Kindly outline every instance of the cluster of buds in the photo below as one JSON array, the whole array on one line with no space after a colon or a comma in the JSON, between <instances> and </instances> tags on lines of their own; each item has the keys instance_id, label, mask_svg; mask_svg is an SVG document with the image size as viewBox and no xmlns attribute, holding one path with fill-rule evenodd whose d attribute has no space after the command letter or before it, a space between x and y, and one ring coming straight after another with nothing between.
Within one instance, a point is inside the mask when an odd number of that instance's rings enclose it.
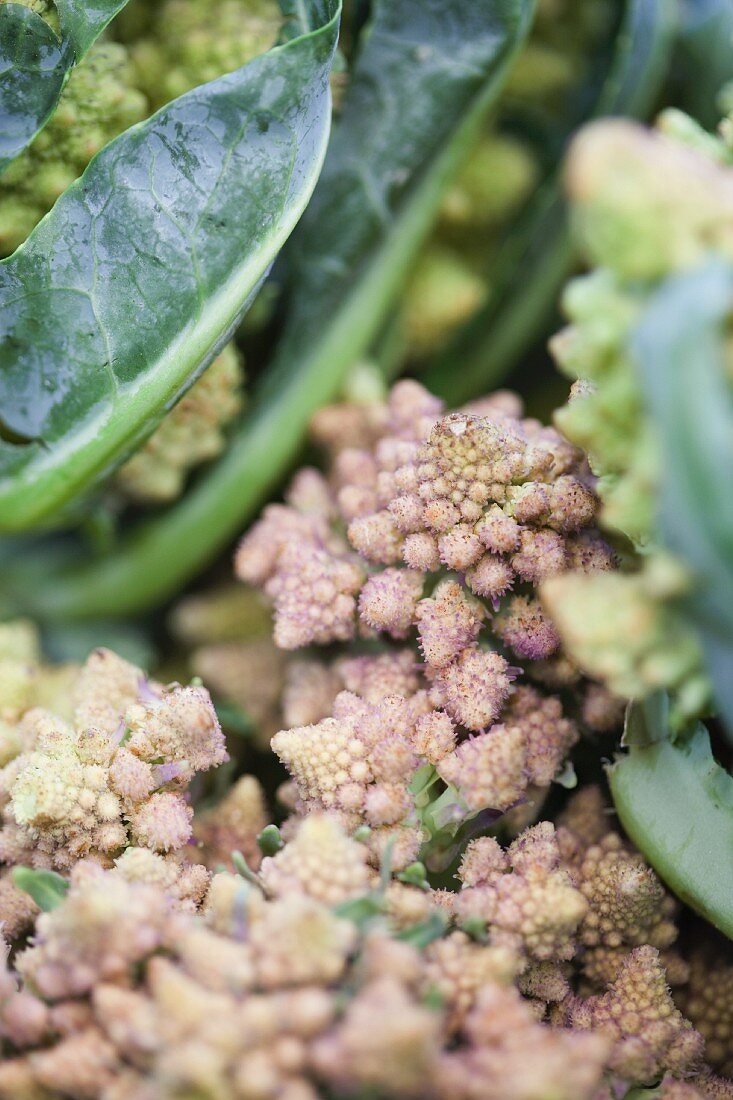
<instances>
[{"instance_id":1,"label":"cluster of buds","mask_svg":"<svg viewBox=\"0 0 733 1100\"><path fill-rule=\"evenodd\" d=\"M655 546L655 523L661 473L661 458L654 426L646 411L629 339L650 297L663 278L694 268L712 253L732 256L733 178L730 118L722 124L719 137L707 133L681 111L667 110L652 130L621 120L598 122L584 128L572 144L566 176L578 243L593 271L569 283L563 302L570 324L554 338L551 346L560 369L574 380L570 403L556 414L556 422L565 435L587 451L603 503L600 519L610 530L622 532L646 551L635 573L618 574L612 582L586 577L547 586L546 599L569 651L588 673L599 677L615 692L635 698L662 688L674 692L677 712L684 717L703 714L710 698L698 638L681 609L683 598L694 585L694 578ZM586 624L604 623L602 630L583 630L578 607ZM617 611L605 618L612 604Z\"/></svg>"},{"instance_id":2,"label":"cluster of buds","mask_svg":"<svg viewBox=\"0 0 733 1100\"><path fill-rule=\"evenodd\" d=\"M156 109L193 88L233 71L275 45L282 25L282 14L279 5L273 0L219 0L212 4L205 0L165 0L161 3L152 5L141 34L135 34L131 47L131 58L139 83ZM122 21L122 32L140 31L140 16L133 10L128 22Z\"/></svg>"},{"instance_id":3,"label":"cluster of buds","mask_svg":"<svg viewBox=\"0 0 733 1100\"><path fill-rule=\"evenodd\" d=\"M0 831L0 859L9 866L21 864L67 871L84 858L108 866L129 847L138 847L163 856L181 849L192 835L192 812L186 791L193 776L227 760L223 736L208 693L202 687L162 686L147 679L142 671L107 650L95 650L78 673L71 688L72 713L68 718L35 704L18 715L13 726L16 750L0 772L2 799L2 827Z\"/></svg>"},{"instance_id":4,"label":"cluster of buds","mask_svg":"<svg viewBox=\"0 0 733 1100\"><path fill-rule=\"evenodd\" d=\"M192 468L217 456L225 448L225 428L242 409L243 366L234 343L229 343L187 394L182 398L140 450L123 465L116 475L115 484L123 496L135 502L152 505L168 502L180 495L187 475Z\"/></svg>"},{"instance_id":5,"label":"cluster of buds","mask_svg":"<svg viewBox=\"0 0 733 1100\"><path fill-rule=\"evenodd\" d=\"M559 698L517 681L525 669L560 687L580 677L559 649L559 635L537 599L537 585L570 569L607 572L613 564L612 553L592 526L598 501L582 454L556 432L522 416L518 398L503 392L449 416L417 382L398 382L386 402L325 408L315 418L313 434L331 455L327 477L310 468L297 473L283 504L270 504L236 551L236 570L239 578L266 591L274 606L274 642L284 650L349 641L352 652L317 674L312 658L302 662L286 693L284 718L297 724L278 733L271 744L297 783L297 811L338 810L349 828L369 825L375 858L391 837L398 860L409 862L430 834L486 810L501 814L549 786L579 735L578 724L565 714ZM600 729L617 719L617 707L597 693L585 713Z\"/></svg>"},{"instance_id":6,"label":"cluster of buds","mask_svg":"<svg viewBox=\"0 0 733 1100\"><path fill-rule=\"evenodd\" d=\"M528 829L505 851L490 837L469 844L460 867L460 891L432 890L414 871L390 882L372 869L367 845L349 836L334 814L312 813L252 871L201 873L182 899L183 864L177 881L145 862L164 859L144 849L129 850L109 869L87 859L74 866L66 896L37 919L35 936L0 973L0 1031L7 1055L0 1065L0 1097L163 1100L193 1094L231 1100L315 1100L320 1096L374 1094L401 1100L507 1100L602 1100L609 1079L617 1096L633 1083L654 1081L667 1072L670 1086L701 1070L701 1037L672 1004L654 947L634 947L606 992L583 999L571 991L571 955L591 906L562 863L554 829L547 823ZM428 906L410 919L395 887L426 896ZM701 1097L730 1095L725 1081L708 1076L695 1085ZM590 810L582 801L570 810L577 821Z\"/></svg>"},{"instance_id":7,"label":"cluster of buds","mask_svg":"<svg viewBox=\"0 0 733 1100\"><path fill-rule=\"evenodd\" d=\"M641 855L614 829L600 787L590 786L575 794L558 820L558 844L572 881L586 901L587 908L577 930L577 941L582 974L592 989L602 989L617 978L621 967L633 948L646 945L665 952L664 959L671 980L678 976L687 979L687 969L679 958L666 951L677 938L675 919L679 907Z\"/></svg>"}]
</instances>

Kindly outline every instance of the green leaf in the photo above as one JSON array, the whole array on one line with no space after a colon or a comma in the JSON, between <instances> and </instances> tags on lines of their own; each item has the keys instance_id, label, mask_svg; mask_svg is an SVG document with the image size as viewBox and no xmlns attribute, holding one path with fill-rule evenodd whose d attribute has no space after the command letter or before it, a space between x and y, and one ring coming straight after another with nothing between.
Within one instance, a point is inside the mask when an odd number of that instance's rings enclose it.
<instances>
[{"instance_id":1,"label":"green leaf","mask_svg":"<svg viewBox=\"0 0 733 1100\"><path fill-rule=\"evenodd\" d=\"M322 177L302 229L293 242L295 275L285 330L274 360L251 404L251 411L220 461L167 514L139 528L116 554L53 581L43 593L28 590L25 594L48 614L74 616L117 615L161 604L231 541L279 481L297 454L313 412L336 395L351 366L375 338L433 222L445 190L500 89L513 53L527 32L533 0L415 0L381 0L366 31Z\"/></svg>"},{"instance_id":2,"label":"green leaf","mask_svg":"<svg viewBox=\"0 0 733 1100\"><path fill-rule=\"evenodd\" d=\"M94 42L119 12L125 7L128 0L54 0L59 15L62 38L71 43L76 56L76 62L86 53Z\"/></svg>"},{"instance_id":3,"label":"green leaf","mask_svg":"<svg viewBox=\"0 0 733 1100\"><path fill-rule=\"evenodd\" d=\"M92 4L78 0L56 0L61 32L60 39L44 19L23 4L0 3L0 173L26 148L52 115L71 68L77 64L113 18L126 4L128 0L93 0Z\"/></svg>"},{"instance_id":4,"label":"green leaf","mask_svg":"<svg viewBox=\"0 0 733 1100\"><path fill-rule=\"evenodd\" d=\"M624 829L665 883L682 900L729 937L733 936L733 778L713 759L708 731L699 723L693 731L672 742L666 729L658 724L664 712L662 707L631 705L626 732L632 724L636 727L635 742L607 770L616 809Z\"/></svg>"},{"instance_id":5,"label":"green leaf","mask_svg":"<svg viewBox=\"0 0 733 1100\"><path fill-rule=\"evenodd\" d=\"M341 903L332 908L335 915L353 923L359 928L364 928L383 915L385 910L385 904L381 894L370 894Z\"/></svg>"},{"instance_id":6,"label":"green leaf","mask_svg":"<svg viewBox=\"0 0 733 1100\"><path fill-rule=\"evenodd\" d=\"M419 950L423 950L436 940L442 937L448 925L448 919L443 913L436 911L425 921L396 933L394 938L411 945Z\"/></svg>"},{"instance_id":7,"label":"green leaf","mask_svg":"<svg viewBox=\"0 0 733 1100\"><path fill-rule=\"evenodd\" d=\"M733 269L721 261L714 261L694 271L670 278L657 292L642 317L632 342L632 352L639 369L647 406L654 423L662 455L661 532L664 543L683 560L693 573L694 589L683 605L699 629L716 699L733 740L733 510L733 392L727 371L726 327L733 303Z\"/></svg>"},{"instance_id":8,"label":"green leaf","mask_svg":"<svg viewBox=\"0 0 733 1100\"><path fill-rule=\"evenodd\" d=\"M338 29L339 0L307 0L319 29L269 52L234 73L189 92L105 147L12 257L0 265L0 435L0 530L21 531L48 520L111 470L136 447L221 349L309 200L321 166L329 130L328 75Z\"/></svg>"},{"instance_id":9,"label":"green leaf","mask_svg":"<svg viewBox=\"0 0 733 1100\"><path fill-rule=\"evenodd\" d=\"M37 870L22 866L17 866L12 871L12 879L15 885L29 895L42 911L48 912L58 907L63 901L69 888L69 883L61 875L49 870Z\"/></svg>"},{"instance_id":10,"label":"green leaf","mask_svg":"<svg viewBox=\"0 0 733 1100\"><path fill-rule=\"evenodd\" d=\"M485 305L456 335L449 346L420 377L426 386L454 405L483 394L494 388L540 336L555 312L560 289L572 271L575 257L562 190L562 168L561 164L547 178L518 219L487 272L486 280L492 291ZM611 64L590 117L612 115L645 118L653 106L665 79L676 26L677 0L629 0L616 41Z\"/></svg>"}]
</instances>

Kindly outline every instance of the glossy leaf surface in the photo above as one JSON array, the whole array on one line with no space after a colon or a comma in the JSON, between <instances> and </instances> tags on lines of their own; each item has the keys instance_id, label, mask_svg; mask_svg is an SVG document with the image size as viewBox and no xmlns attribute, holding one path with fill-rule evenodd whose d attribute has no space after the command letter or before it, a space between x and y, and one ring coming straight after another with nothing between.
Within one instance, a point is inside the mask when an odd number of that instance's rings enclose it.
<instances>
[{"instance_id":1,"label":"glossy leaf surface","mask_svg":"<svg viewBox=\"0 0 733 1100\"><path fill-rule=\"evenodd\" d=\"M0 5L0 172L25 149L53 113L70 70L79 61L117 13L126 5L127 0L55 0L60 26L60 39L43 18L24 5L12 3Z\"/></svg>"},{"instance_id":2,"label":"glossy leaf surface","mask_svg":"<svg viewBox=\"0 0 733 1100\"><path fill-rule=\"evenodd\" d=\"M249 300L308 203L320 169L329 132L329 71L338 28L339 0L307 0L317 29L267 53L234 73L189 92L105 147L12 257L0 267L0 531L21 531L49 520L126 457L205 368L231 334Z\"/></svg>"}]
</instances>

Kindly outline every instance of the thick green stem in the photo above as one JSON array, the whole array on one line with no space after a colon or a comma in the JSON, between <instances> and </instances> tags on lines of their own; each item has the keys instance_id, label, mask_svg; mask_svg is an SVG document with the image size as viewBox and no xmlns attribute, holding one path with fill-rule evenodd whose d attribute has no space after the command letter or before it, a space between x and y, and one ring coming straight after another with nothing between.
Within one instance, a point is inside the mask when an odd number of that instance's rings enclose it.
<instances>
[{"instance_id":1,"label":"thick green stem","mask_svg":"<svg viewBox=\"0 0 733 1100\"><path fill-rule=\"evenodd\" d=\"M367 349L380 330L392 302L406 280L414 256L430 231L445 190L474 140L504 81L513 51L509 51L493 66L490 76L473 99L447 145L433 159L405 199L397 226L370 257L360 278L314 347L300 350L291 339L288 352L266 375L262 391L255 399L252 412L231 441L224 457L174 506L160 517L143 524L109 557L79 565L21 593L20 605L45 617L70 619L134 614L162 604L208 564L241 531L296 458L313 412L336 396L352 364ZM518 33L514 49L523 37Z\"/></svg>"},{"instance_id":2,"label":"thick green stem","mask_svg":"<svg viewBox=\"0 0 733 1100\"><path fill-rule=\"evenodd\" d=\"M423 383L454 406L487 392L503 380L519 359L542 335L557 306L558 293L574 267L575 253L570 234L559 169L550 176L530 204L501 251L486 279L493 290L488 303L457 335L447 349L422 375ZM629 0L616 44L613 60L593 113L594 117L616 114L645 117L653 107L665 79L676 26L676 6L672 0Z\"/></svg>"}]
</instances>

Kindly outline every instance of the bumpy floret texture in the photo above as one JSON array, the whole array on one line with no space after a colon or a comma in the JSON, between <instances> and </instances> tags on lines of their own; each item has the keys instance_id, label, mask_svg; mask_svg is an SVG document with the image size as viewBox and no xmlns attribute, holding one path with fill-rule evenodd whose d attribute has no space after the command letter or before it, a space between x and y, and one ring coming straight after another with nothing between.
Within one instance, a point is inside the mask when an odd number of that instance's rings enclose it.
<instances>
[{"instance_id":1,"label":"bumpy floret texture","mask_svg":"<svg viewBox=\"0 0 733 1100\"><path fill-rule=\"evenodd\" d=\"M652 1083L658 1079L665 1067L677 1075L683 1076L698 1067L702 1057L704 1042L702 1037L675 1007L656 949L650 946L634 948L624 961L617 977L606 993L589 998L571 1008L570 1017L574 1027L593 1030L609 1036L615 1042L609 1065L626 1080L641 1083Z\"/></svg>"},{"instance_id":2,"label":"bumpy floret texture","mask_svg":"<svg viewBox=\"0 0 733 1100\"><path fill-rule=\"evenodd\" d=\"M227 760L222 733L208 693L203 688L174 685L166 689L147 680L142 671L107 650L96 650L80 671L73 689L73 717L69 721L42 707L31 707L16 719L17 751L0 772L0 784L3 794L3 820L0 832L0 856L6 864L28 863L35 867L71 868L78 860L89 857L107 865L130 844L164 853L181 848L191 836L191 809L184 795L192 776Z\"/></svg>"},{"instance_id":3,"label":"bumpy floret texture","mask_svg":"<svg viewBox=\"0 0 733 1100\"><path fill-rule=\"evenodd\" d=\"M140 84L155 108L201 84L237 69L275 44L282 22L280 8L274 0L218 0L213 4L203 0L166 0L153 7L146 31L132 46L131 57Z\"/></svg>"},{"instance_id":4,"label":"bumpy floret texture","mask_svg":"<svg viewBox=\"0 0 733 1100\"><path fill-rule=\"evenodd\" d=\"M386 402L325 408L314 418L314 437L330 453L327 475L310 468L298 472L282 504L271 504L237 548L236 567L239 578L262 589L273 600L275 644L286 650L370 638L380 639L383 653L342 658L318 671L310 656L286 689L284 713L309 719L277 733L272 746L295 780L302 808L336 810L355 828L360 821L374 829L373 850L378 855L388 830L400 829L402 856L409 856L408 832L419 849L421 828L432 835L486 809L503 814L552 782L580 734L577 723L564 714L561 700L521 681L522 673L564 661L556 629L536 597L538 582L574 567L607 572L614 556L592 526L597 502L582 454L554 431L522 417L518 398L502 392L451 415L416 382L397 383ZM599 700L593 727L618 721L618 708ZM425 810L446 792L432 819ZM340 682L353 696L334 696Z\"/></svg>"},{"instance_id":5,"label":"bumpy floret texture","mask_svg":"<svg viewBox=\"0 0 733 1100\"><path fill-rule=\"evenodd\" d=\"M675 921L679 907L641 855L613 827L613 820L598 787L586 787L573 796L559 820L558 840L564 863L570 873L573 882L587 901L587 909L577 933L582 971L592 988L602 988L615 979L631 950L637 946L648 945L660 950L671 983L678 976L681 981L687 981L688 971L686 963L668 951L676 939L678 931Z\"/></svg>"},{"instance_id":6,"label":"bumpy floret texture","mask_svg":"<svg viewBox=\"0 0 733 1100\"><path fill-rule=\"evenodd\" d=\"M236 69L275 44L283 20L276 0L168 0L164 4L136 0L72 71L53 117L29 147L5 172L0 183L0 255L7 255L19 246L64 191L82 174L92 157L120 133L172 99L197 86ZM150 455L148 466L131 474L130 492L148 499L167 499L171 494L172 469L185 464L172 461L177 440L168 436L166 472ZM55 6L42 0L32 0L26 5L40 14L57 33L60 24ZM221 445L209 420L208 438L199 440L205 458ZM109 40L115 34L123 41Z\"/></svg>"},{"instance_id":7,"label":"bumpy floret texture","mask_svg":"<svg viewBox=\"0 0 733 1100\"><path fill-rule=\"evenodd\" d=\"M587 902L575 886L567 869L562 866L552 824L544 822L527 830L503 853L496 842L489 838L470 842L464 854L460 872L462 887L456 898L456 912L460 920L475 918L485 921L491 930L491 943L510 948L525 958L537 962L557 962L570 959L575 953L578 929L587 911Z\"/></svg>"},{"instance_id":8,"label":"bumpy floret texture","mask_svg":"<svg viewBox=\"0 0 733 1100\"><path fill-rule=\"evenodd\" d=\"M727 1075L733 1074L733 965L727 943L710 943L702 945L693 952L690 961L689 982L676 992L676 999L681 1009L705 1039L705 1057L715 1069Z\"/></svg>"},{"instance_id":9,"label":"bumpy floret texture","mask_svg":"<svg viewBox=\"0 0 733 1100\"><path fill-rule=\"evenodd\" d=\"M661 459L654 428L646 411L628 338L660 280L698 265L712 252L729 258L733 250L733 175L729 146L730 120L723 124L720 138L707 134L679 111L666 111L653 131L621 120L590 124L573 142L566 175L579 245L594 271L570 283L563 304L571 324L552 341L558 366L574 380L572 399L557 415L556 423L569 438L586 449L592 469L599 475L599 492L603 502L601 521L646 548L642 566L607 583L600 578L578 578L575 592L552 579L547 585L546 608L568 607L567 621L556 620L572 656L591 674L601 677L618 694L638 697L661 688L674 690L677 713L683 718L704 713L710 694L697 639L681 608L681 600L694 587L695 579L656 548L656 514L661 476ZM582 601L589 632L583 639L576 601ZM603 631L604 609L616 606Z\"/></svg>"},{"instance_id":10,"label":"bumpy floret texture","mask_svg":"<svg viewBox=\"0 0 733 1100\"><path fill-rule=\"evenodd\" d=\"M604 1081L612 1079L614 1090L663 1077L672 1100L727 1096L728 1082L713 1076L701 1060L702 1038L671 1002L657 950L648 944L631 948L606 992L584 998L573 990L587 915L594 904L577 885L577 865L612 834L598 792L588 789L570 803L559 834L548 821L526 830L505 850L489 835L469 842L459 866L460 890L433 890L413 866L396 878L389 875L389 860L376 875L366 832L353 836L334 812L313 811L284 830L285 844L241 875L222 870L212 874L182 853L166 856L143 847L127 847L106 870L97 859L76 862L65 898L35 919L35 935L0 967L0 1030L6 1053L0 1067L0 1097L174 1099L191 1094L237 1100L377 1093L386 1098L560 1100L605 1100ZM245 776L222 804L222 829L213 842L222 846L255 828L262 795ZM93 708L101 725L109 724L126 683L120 668L115 705ZM199 830L210 846L215 809L206 809ZM87 683L99 684L101 668L87 669ZM587 833L587 854L576 837L580 829Z\"/></svg>"},{"instance_id":11,"label":"bumpy floret texture","mask_svg":"<svg viewBox=\"0 0 733 1100\"><path fill-rule=\"evenodd\" d=\"M542 1023L511 985L517 966L505 949L474 943L463 932L450 932L423 950L393 937L379 919L367 925L353 923L317 899L299 871L301 859L329 838L340 852L331 869L351 867L350 895L360 888L353 874L360 862L331 818L319 817L316 836L300 833L262 873L262 890L226 872L213 877L201 915L181 910L161 881L154 883L82 863L75 869L66 900L38 920L36 940L0 972L0 1030L8 1049L0 1070L0 1095L172 1098L195 1093L245 1100L258 1096L310 1097L375 1090L387 1097L474 1097L483 1073L493 1097L539 1098L539 1076L525 1064L527 1044L539 1050L558 1097L591 1100L602 1076L610 1042L602 1037L555 1030ZM283 857L290 847L292 865Z\"/></svg>"},{"instance_id":12,"label":"bumpy floret texture","mask_svg":"<svg viewBox=\"0 0 733 1100\"><path fill-rule=\"evenodd\" d=\"M227 345L185 396L181 399L146 443L119 471L116 477L116 485L124 496L135 502L154 505L167 502L180 495L187 475L192 468L217 456L226 445L225 428L241 410L243 374L241 359L233 343Z\"/></svg>"}]
</instances>

